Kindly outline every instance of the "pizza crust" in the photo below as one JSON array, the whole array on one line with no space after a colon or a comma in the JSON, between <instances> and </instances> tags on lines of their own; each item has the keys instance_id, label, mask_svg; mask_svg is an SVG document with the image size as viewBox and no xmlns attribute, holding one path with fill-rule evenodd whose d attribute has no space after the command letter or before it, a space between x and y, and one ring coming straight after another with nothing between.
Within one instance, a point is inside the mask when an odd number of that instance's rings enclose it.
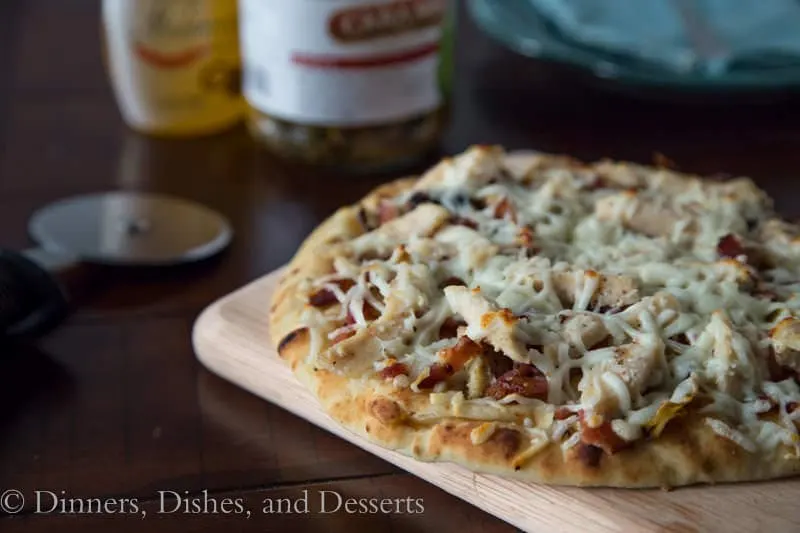
<instances>
[{"instance_id":1,"label":"pizza crust","mask_svg":"<svg viewBox=\"0 0 800 533\"><path fill-rule=\"evenodd\" d=\"M575 447L563 454L560 445L552 443L519 466L514 461L531 446L513 424L501 424L484 443L474 445L470 434L485 422L448 417L425 423L416 422L409 414L421 402L409 393L393 395L382 390L353 388L346 378L326 370L311 368L304 364L308 349L308 335L301 331L288 333L280 344L280 355L293 369L298 379L314 393L327 413L346 428L375 443L423 461L452 461L475 471L542 483L581 486L608 486L624 488L673 487L702 483L753 481L791 476L800 473L800 461L779 456L770 457L750 453L712 431L698 418L680 419L670 423L658 439L638 443L633 447L601 458L595 467L579 456L581 448Z\"/></svg>"},{"instance_id":2,"label":"pizza crust","mask_svg":"<svg viewBox=\"0 0 800 533\"><path fill-rule=\"evenodd\" d=\"M523 431L522 420L499 422L467 419L463 417L445 417L420 420L414 416L430 402L426 394L416 394L408 389L393 389L375 380L354 383L346 377L309 364L309 333L297 327L306 304L299 286L306 280L329 272L337 247L363 233L358 213L362 206L374 209L382 198L396 195L422 182L442 182L444 172L440 164L419 180L413 178L403 179L381 186L357 204L340 209L317 228L305 241L288 267L273 300L270 315L270 328L273 344L300 381L314 393L323 409L340 424L370 441L423 461L451 461L476 471L541 483L583 486L608 486L625 488L672 487L701 483L736 482L786 477L800 473L800 461L778 448L774 454L750 453L711 430L701 417L690 415L671 421L658 439L640 441L612 455L591 458L579 444L564 452L558 443L549 443L539 451ZM532 155L528 161L517 158L513 164L526 168L547 165L548 156ZM489 433L482 441L474 436Z\"/></svg>"}]
</instances>

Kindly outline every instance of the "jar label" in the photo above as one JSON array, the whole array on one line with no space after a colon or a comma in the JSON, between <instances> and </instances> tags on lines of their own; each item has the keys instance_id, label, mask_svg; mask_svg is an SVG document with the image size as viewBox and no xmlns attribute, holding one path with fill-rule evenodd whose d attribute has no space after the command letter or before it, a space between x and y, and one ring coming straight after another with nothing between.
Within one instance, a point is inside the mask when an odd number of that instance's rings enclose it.
<instances>
[{"instance_id":1,"label":"jar label","mask_svg":"<svg viewBox=\"0 0 800 533\"><path fill-rule=\"evenodd\" d=\"M250 105L259 111L296 123L314 125L347 126L373 125L399 120L433 111L442 103L438 79L439 49L448 0L243 0L240 4L241 43L244 69L244 95Z\"/></svg>"}]
</instances>

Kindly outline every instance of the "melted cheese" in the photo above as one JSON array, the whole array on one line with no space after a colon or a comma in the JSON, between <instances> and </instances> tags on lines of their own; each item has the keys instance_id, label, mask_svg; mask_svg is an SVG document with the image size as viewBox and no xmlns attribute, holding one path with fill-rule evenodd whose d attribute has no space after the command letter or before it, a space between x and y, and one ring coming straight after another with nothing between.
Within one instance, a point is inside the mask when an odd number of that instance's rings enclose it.
<instances>
[{"instance_id":1,"label":"melted cheese","mask_svg":"<svg viewBox=\"0 0 800 533\"><path fill-rule=\"evenodd\" d=\"M787 406L800 402L800 390L793 380L771 383L765 355L775 346L769 332L784 319L800 317L800 230L774 220L770 200L747 179L711 182L665 170L605 162L586 167L564 161L530 164L524 171L505 169L501 149L482 147L441 163L409 191L390 199L403 215L336 248L333 272L301 284L301 291L328 289L340 305L322 309L308 308L301 319L310 331L310 360L342 372L349 368L381 369L389 358L407 366L409 374L393 378L391 386L430 394L430 405L415 415L419 420L450 416L499 422L527 419L529 430L547 430L545 437L535 436L519 461L527 460L551 439L567 450L581 440L576 416L553 421L554 405L584 411L588 419L611 420L612 430L625 440L637 441L664 405L701 411L710 430L749 451L782 448L798 456L800 408L789 414ZM422 392L419 388L441 350L455 345L455 338L438 339L440 330L447 319L464 320L466 335L517 363L533 364L548 382L547 402L511 393L498 400L482 396L496 377L481 357ZM722 236L733 234L748 247L736 258L719 258L717 247ZM370 335L369 353L355 355L347 343L330 345L347 334L358 342ZM759 271L746 264L754 247L771 265ZM491 437L491 422L474 429L470 437L477 445ZM405 207L413 195L422 192L435 201L409 210ZM783 362L800 358L786 342L779 346ZM344 277L355 282L346 292L336 282ZM759 296L756 289L777 294L775 301ZM456 278L465 285L441 288ZM776 405L777 416L765 416ZM370 307L378 318L365 314Z\"/></svg>"}]
</instances>

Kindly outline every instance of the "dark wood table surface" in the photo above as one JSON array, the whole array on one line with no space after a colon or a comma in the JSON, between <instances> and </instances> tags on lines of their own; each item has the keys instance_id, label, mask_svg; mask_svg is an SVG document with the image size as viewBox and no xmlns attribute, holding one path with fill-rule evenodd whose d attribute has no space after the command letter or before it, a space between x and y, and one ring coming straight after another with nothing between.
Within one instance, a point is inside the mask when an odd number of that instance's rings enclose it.
<instances>
[{"instance_id":1,"label":"dark wood table surface","mask_svg":"<svg viewBox=\"0 0 800 533\"><path fill-rule=\"evenodd\" d=\"M18 516L0 515L0 531L37 531L55 530L181 532L231 529L238 531L514 531L510 526L211 375L195 361L189 334L196 315L211 301L284 264L307 233L339 205L355 200L388 176L353 178L304 169L274 159L251 143L243 127L219 136L189 141L151 140L129 132L121 121L103 69L99 45L98 0L1 0L0 5L0 245L19 250L30 246L25 223L34 209L64 196L113 189L156 191L198 200L228 215L236 229L235 243L221 258L206 264L167 272L117 272L61 328L33 347L5 348L0 357L0 492L16 488L27 500ZM501 143L511 148L532 148L593 159L605 156L647 162L659 151L688 171L750 175L775 196L778 209L790 216L800 215L800 104L792 96L752 104L711 97L703 105L635 99L595 88L571 72L517 58L480 34L462 15L458 43L458 81L453 120L441 151L452 154L474 143ZM425 513L410 515L295 514L263 515L261 502L268 498L298 498L307 490L313 499L324 489L348 497L423 498ZM136 499L148 516L72 516L62 513L36 514L34 493L51 490L64 498ZM173 491L196 498L242 498L254 512L252 518L186 512L158 515L159 491Z\"/></svg>"}]
</instances>

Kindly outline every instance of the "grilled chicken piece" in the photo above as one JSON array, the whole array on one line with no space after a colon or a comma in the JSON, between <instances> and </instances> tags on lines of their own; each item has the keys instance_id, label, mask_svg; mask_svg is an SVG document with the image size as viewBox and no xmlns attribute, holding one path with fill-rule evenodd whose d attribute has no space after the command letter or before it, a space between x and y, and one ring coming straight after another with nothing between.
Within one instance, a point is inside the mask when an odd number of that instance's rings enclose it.
<instances>
[{"instance_id":1,"label":"grilled chicken piece","mask_svg":"<svg viewBox=\"0 0 800 533\"><path fill-rule=\"evenodd\" d=\"M657 369L664 347L659 344L645 344L631 343L611 348L615 356L584 373L578 386L581 393L581 403L590 408L591 412L604 417L612 417L621 411L628 411L631 407L633 399L644 391Z\"/></svg>"},{"instance_id":2,"label":"grilled chicken piece","mask_svg":"<svg viewBox=\"0 0 800 533\"><path fill-rule=\"evenodd\" d=\"M645 167L631 164L604 160L593 165L593 169L603 181L608 182L616 188L631 189L640 187L645 183L646 175L646 171Z\"/></svg>"},{"instance_id":3,"label":"grilled chicken piece","mask_svg":"<svg viewBox=\"0 0 800 533\"><path fill-rule=\"evenodd\" d=\"M474 340L485 340L497 350L513 360L519 362L528 362L527 351L523 343L518 337L517 327L518 319L511 314L507 309L498 310L477 291L460 286L449 286L444 289L445 296L452 310L462 316L467 324L467 335Z\"/></svg>"},{"instance_id":4,"label":"grilled chicken piece","mask_svg":"<svg viewBox=\"0 0 800 533\"><path fill-rule=\"evenodd\" d=\"M565 322L563 330L563 335L566 341L572 346L582 350L587 350L604 340L609 334L604 325L602 319L596 316L586 313L581 313L573 316Z\"/></svg>"},{"instance_id":5,"label":"grilled chicken piece","mask_svg":"<svg viewBox=\"0 0 800 533\"><path fill-rule=\"evenodd\" d=\"M723 311L714 311L708 324L703 332L694 344L702 345L711 342L711 356L704 363L707 375L712 375L722 393L737 394L743 381L751 378L760 379L759 375L751 376L746 375L748 370L757 373L760 366L751 360L752 355L749 341L740 333L735 330Z\"/></svg>"},{"instance_id":6,"label":"grilled chicken piece","mask_svg":"<svg viewBox=\"0 0 800 533\"><path fill-rule=\"evenodd\" d=\"M595 213L599 220L617 222L630 229L652 237L672 237L677 227L682 227L685 232L694 233L696 229L696 223L693 216L687 215L681 216L672 209L659 206L652 202L640 199L634 191L624 191L624 192L600 198L595 205Z\"/></svg>"},{"instance_id":7,"label":"grilled chicken piece","mask_svg":"<svg viewBox=\"0 0 800 533\"><path fill-rule=\"evenodd\" d=\"M797 372L800 372L800 320L790 317L782 320L770 331L770 335L775 355L775 359L781 366L788 367Z\"/></svg>"},{"instance_id":8,"label":"grilled chicken piece","mask_svg":"<svg viewBox=\"0 0 800 533\"><path fill-rule=\"evenodd\" d=\"M413 236L423 237L432 235L451 215L446 209L435 204L426 203L421 205L409 212L384 224L372 233L382 236L395 243L402 244L406 242Z\"/></svg>"},{"instance_id":9,"label":"grilled chicken piece","mask_svg":"<svg viewBox=\"0 0 800 533\"><path fill-rule=\"evenodd\" d=\"M741 287L745 289L751 287L754 283L756 278L756 274L753 268L734 259L726 258L717 261L712 265L712 269L721 281L731 281L735 282Z\"/></svg>"},{"instance_id":10,"label":"grilled chicken piece","mask_svg":"<svg viewBox=\"0 0 800 533\"><path fill-rule=\"evenodd\" d=\"M472 228L460 225L450 225L437 232L434 238L438 242L450 247L464 259L467 266L474 269L480 268L485 264L487 260L496 255L500 248Z\"/></svg>"},{"instance_id":11,"label":"grilled chicken piece","mask_svg":"<svg viewBox=\"0 0 800 533\"><path fill-rule=\"evenodd\" d=\"M635 279L625 276L599 274L591 270L582 272L578 271L572 272L552 272L551 278L556 292L562 304L574 305L584 291L579 289L585 289L586 284L593 284L595 288L591 293L590 303L596 307L623 308L633 304L639 300Z\"/></svg>"},{"instance_id":12,"label":"grilled chicken piece","mask_svg":"<svg viewBox=\"0 0 800 533\"><path fill-rule=\"evenodd\" d=\"M505 172L504 165L504 153L501 148L489 146L475 146L455 158L447 158L426 173L415 185L413 189L418 191L434 189L444 187L471 190L478 189Z\"/></svg>"},{"instance_id":13,"label":"grilled chicken piece","mask_svg":"<svg viewBox=\"0 0 800 533\"><path fill-rule=\"evenodd\" d=\"M607 364L606 369L618 375L628 386L632 393L640 393L645 387L657 364L660 350L663 350L663 346L655 345L645 345L634 343L630 343L614 348L614 361Z\"/></svg>"}]
</instances>

